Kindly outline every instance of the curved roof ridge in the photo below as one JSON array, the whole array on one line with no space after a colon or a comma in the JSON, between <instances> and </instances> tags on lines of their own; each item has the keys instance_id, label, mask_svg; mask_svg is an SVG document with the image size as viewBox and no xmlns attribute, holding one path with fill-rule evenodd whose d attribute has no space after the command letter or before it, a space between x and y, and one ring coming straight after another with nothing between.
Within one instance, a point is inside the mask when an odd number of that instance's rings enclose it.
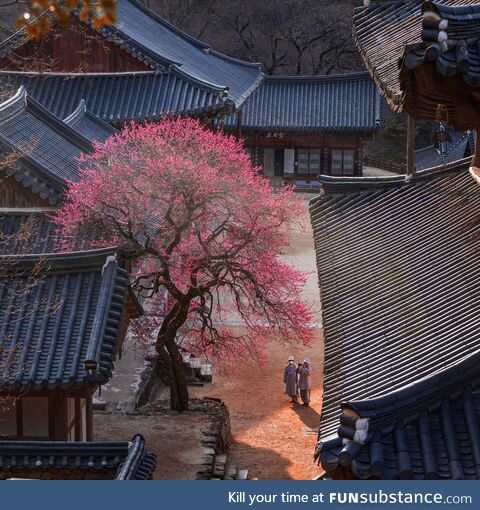
<instances>
[{"instance_id":1,"label":"curved roof ridge","mask_svg":"<svg viewBox=\"0 0 480 510\"><path fill-rule=\"evenodd\" d=\"M270 82L274 83L283 82L287 83L322 82L346 81L360 79L371 79L370 74L366 71L360 71L351 73L324 75L321 74L317 75L276 75L264 75L264 82L266 83Z\"/></svg>"},{"instance_id":2,"label":"curved roof ridge","mask_svg":"<svg viewBox=\"0 0 480 510\"><path fill-rule=\"evenodd\" d=\"M79 133L90 140L103 141L103 140L89 136L88 132L84 131L81 126L85 121L91 125L95 126L95 129L99 129L102 134L105 134L106 138L118 132L118 131L109 124L92 113L87 108L86 101L82 98L79 102L78 106L72 111L73 112L62 120L64 122L75 129Z\"/></svg>"},{"instance_id":3,"label":"curved roof ridge","mask_svg":"<svg viewBox=\"0 0 480 510\"><path fill-rule=\"evenodd\" d=\"M402 186L411 184L417 182L435 178L459 170L465 170L467 165L469 166L471 162L471 155L453 162L446 165L441 165L417 171L409 178L405 175L364 177L334 176L319 174L318 180L322 188L329 192L348 192L371 191L378 190L378 188L390 186Z\"/></svg>"},{"instance_id":4,"label":"curved roof ridge","mask_svg":"<svg viewBox=\"0 0 480 510\"><path fill-rule=\"evenodd\" d=\"M205 50L217 56L238 64L253 67L258 67L262 65L259 63L253 63L241 60L230 56L213 49L212 45L204 42L180 29L164 18L147 7L138 0L122 0L124 1L132 3L140 9L147 15L164 26L168 28L178 35L184 38L199 48L205 51Z\"/></svg>"},{"instance_id":5,"label":"curved roof ridge","mask_svg":"<svg viewBox=\"0 0 480 510\"><path fill-rule=\"evenodd\" d=\"M62 268L67 265L70 267L83 267L102 266L109 257L115 256L118 252L118 248L114 246L105 248L73 251L46 253L32 253L24 255L6 254L0 256L0 261L15 261L16 266L13 266L13 271L19 265L26 267L36 264L40 259L49 263L49 272L58 268Z\"/></svg>"},{"instance_id":6,"label":"curved roof ridge","mask_svg":"<svg viewBox=\"0 0 480 510\"><path fill-rule=\"evenodd\" d=\"M225 85L221 85L210 82L207 81L194 76L188 73L181 68L181 64L173 64L169 66L169 71L173 73L178 75L184 79L189 81L193 84L208 89L213 92L223 92L228 97L229 87Z\"/></svg>"},{"instance_id":7,"label":"curved roof ridge","mask_svg":"<svg viewBox=\"0 0 480 510\"><path fill-rule=\"evenodd\" d=\"M27 91L23 85L18 88L18 89L13 96L9 98L0 104L0 122L1 122L16 115L27 108Z\"/></svg>"},{"instance_id":8,"label":"curved roof ridge","mask_svg":"<svg viewBox=\"0 0 480 510\"><path fill-rule=\"evenodd\" d=\"M84 116L86 112L86 104L84 99L81 99L76 109L72 111L73 112L62 120L69 125L74 125L80 121Z\"/></svg>"}]
</instances>

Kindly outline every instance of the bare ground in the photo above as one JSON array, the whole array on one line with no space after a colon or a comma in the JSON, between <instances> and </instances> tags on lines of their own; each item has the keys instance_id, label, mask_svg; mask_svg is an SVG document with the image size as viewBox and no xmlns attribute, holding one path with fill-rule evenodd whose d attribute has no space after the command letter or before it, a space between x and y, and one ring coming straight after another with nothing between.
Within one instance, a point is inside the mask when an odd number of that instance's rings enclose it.
<instances>
[{"instance_id":1,"label":"bare ground","mask_svg":"<svg viewBox=\"0 0 480 510\"><path fill-rule=\"evenodd\" d=\"M323 336L319 326L315 331L315 341L308 347L295 347L273 344L268 348L266 364L262 367L256 365L241 367L240 374L215 374L213 383L203 388L191 388L191 398L209 396L221 398L229 406L233 438L231 453L232 460L241 468L249 469L250 476L262 479L311 479L321 471L313 462L313 454L320 417L322 390ZM141 433L145 436L148 448L157 454L159 460L155 477L161 479L194 479L204 453L199 441L208 418L198 414L187 413L180 416L141 416L97 415L95 419L96 439L129 439L136 433ZM307 355L312 361L313 392L310 408L290 404L284 392L282 376L287 357L293 353L298 361ZM320 304L311 229L292 234L292 252L286 259L295 266L309 273L304 298L311 304L318 326L320 322ZM124 385L127 394L135 381L135 374L130 363L125 371L130 375L129 382L119 386L112 395L107 394L106 398L119 399L117 394ZM168 398L168 391L159 398Z\"/></svg>"},{"instance_id":2,"label":"bare ground","mask_svg":"<svg viewBox=\"0 0 480 510\"><path fill-rule=\"evenodd\" d=\"M250 475L262 479L310 479L319 474L320 468L313 463L313 455L320 418L322 395L323 334L321 329L317 327L314 342L308 347L291 347L271 343L267 353L267 362L262 368L257 365L242 367L240 375L224 374L215 374L212 384L207 388L196 388L191 391L192 397L211 396L223 399L229 408L234 442L231 451L232 460L240 467L249 469ZM320 326L320 302L311 229L308 227L305 232L298 232L292 235L292 253L288 258L292 265L309 273L304 297L310 304L316 320ZM308 356L312 362L312 376L313 386L311 408L290 404L287 396L283 394L284 388L282 379L284 367L289 354L294 354L298 361Z\"/></svg>"},{"instance_id":3,"label":"bare ground","mask_svg":"<svg viewBox=\"0 0 480 510\"><path fill-rule=\"evenodd\" d=\"M148 450L157 455L157 464L153 479L195 479L196 474L200 469L205 450L201 443L202 431L208 427L208 416L200 413L185 413L181 415L156 415L152 416L107 414L100 413L94 415L95 440L106 441L116 440L121 441L130 440L136 433L141 433L145 438Z\"/></svg>"}]
</instances>

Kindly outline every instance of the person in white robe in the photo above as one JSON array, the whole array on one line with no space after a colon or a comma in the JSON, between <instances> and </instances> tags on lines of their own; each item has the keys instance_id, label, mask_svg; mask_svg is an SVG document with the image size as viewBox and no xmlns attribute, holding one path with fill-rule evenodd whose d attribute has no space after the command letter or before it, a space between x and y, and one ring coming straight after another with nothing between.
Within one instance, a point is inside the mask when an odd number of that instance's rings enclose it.
<instances>
[{"instance_id":1,"label":"person in white robe","mask_svg":"<svg viewBox=\"0 0 480 510\"><path fill-rule=\"evenodd\" d=\"M311 386L312 388L311 379L311 372L310 359L306 357L303 361L303 364L299 364L297 371L298 375L298 386L300 391L300 395L304 406L309 406L311 398Z\"/></svg>"},{"instance_id":2,"label":"person in white robe","mask_svg":"<svg viewBox=\"0 0 480 510\"><path fill-rule=\"evenodd\" d=\"M294 361L294 356L288 356L288 363L284 370L283 380L285 384L285 392L291 399L291 403L297 403L297 366Z\"/></svg>"}]
</instances>

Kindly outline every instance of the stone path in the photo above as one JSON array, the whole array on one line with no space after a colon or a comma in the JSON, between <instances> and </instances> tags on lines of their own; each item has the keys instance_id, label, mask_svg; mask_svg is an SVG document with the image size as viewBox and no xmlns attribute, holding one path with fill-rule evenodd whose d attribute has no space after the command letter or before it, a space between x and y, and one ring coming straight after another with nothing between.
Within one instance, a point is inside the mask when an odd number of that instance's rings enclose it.
<instances>
[{"instance_id":1,"label":"stone path","mask_svg":"<svg viewBox=\"0 0 480 510\"><path fill-rule=\"evenodd\" d=\"M104 404L109 411L112 406L121 406L128 411L132 410L135 406L135 398L140 380L140 376L145 367L145 353L143 347L134 346L127 335L123 348L122 359L116 361L113 375L108 384L102 386L100 396L96 393L94 399L94 403L98 405Z\"/></svg>"}]
</instances>

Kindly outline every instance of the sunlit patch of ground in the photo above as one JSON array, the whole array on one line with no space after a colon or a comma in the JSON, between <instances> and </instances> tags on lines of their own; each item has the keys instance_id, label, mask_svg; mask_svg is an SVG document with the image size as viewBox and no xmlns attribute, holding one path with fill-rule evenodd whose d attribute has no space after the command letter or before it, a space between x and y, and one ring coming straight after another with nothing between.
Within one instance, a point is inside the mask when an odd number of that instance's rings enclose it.
<instances>
[{"instance_id":1,"label":"sunlit patch of ground","mask_svg":"<svg viewBox=\"0 0 480 510\"><path fill-rule=\"evenodd\" d=\"M270 344L265 365L261 367L255 364L240 368L240 373L230 374L215 374L213 384L206 388L192 388L192 397L201 396L221 397L229 407L234 441L231 452L232 459L239 467L249 469L251 476L263 479L311 479L321 471L313 462L313 454L320 417L322 390L323 339L321 329L316 328L314 342L308 347L299 346L294 348L277 344ZM305 298L312 308L316 323L320 324L320 305L315 263L312 235L308 222L306 232L296 232L292 234L292 252L287 258L294 266L309 273L307 284L305 290ZM308 356L312 362L312 374L313 384L312 401L310 408L290 404L287 396L283 394L284 388L282 379L284 365L289 354L294 354L298 361Z\"/></svg>"}]
</instances>

